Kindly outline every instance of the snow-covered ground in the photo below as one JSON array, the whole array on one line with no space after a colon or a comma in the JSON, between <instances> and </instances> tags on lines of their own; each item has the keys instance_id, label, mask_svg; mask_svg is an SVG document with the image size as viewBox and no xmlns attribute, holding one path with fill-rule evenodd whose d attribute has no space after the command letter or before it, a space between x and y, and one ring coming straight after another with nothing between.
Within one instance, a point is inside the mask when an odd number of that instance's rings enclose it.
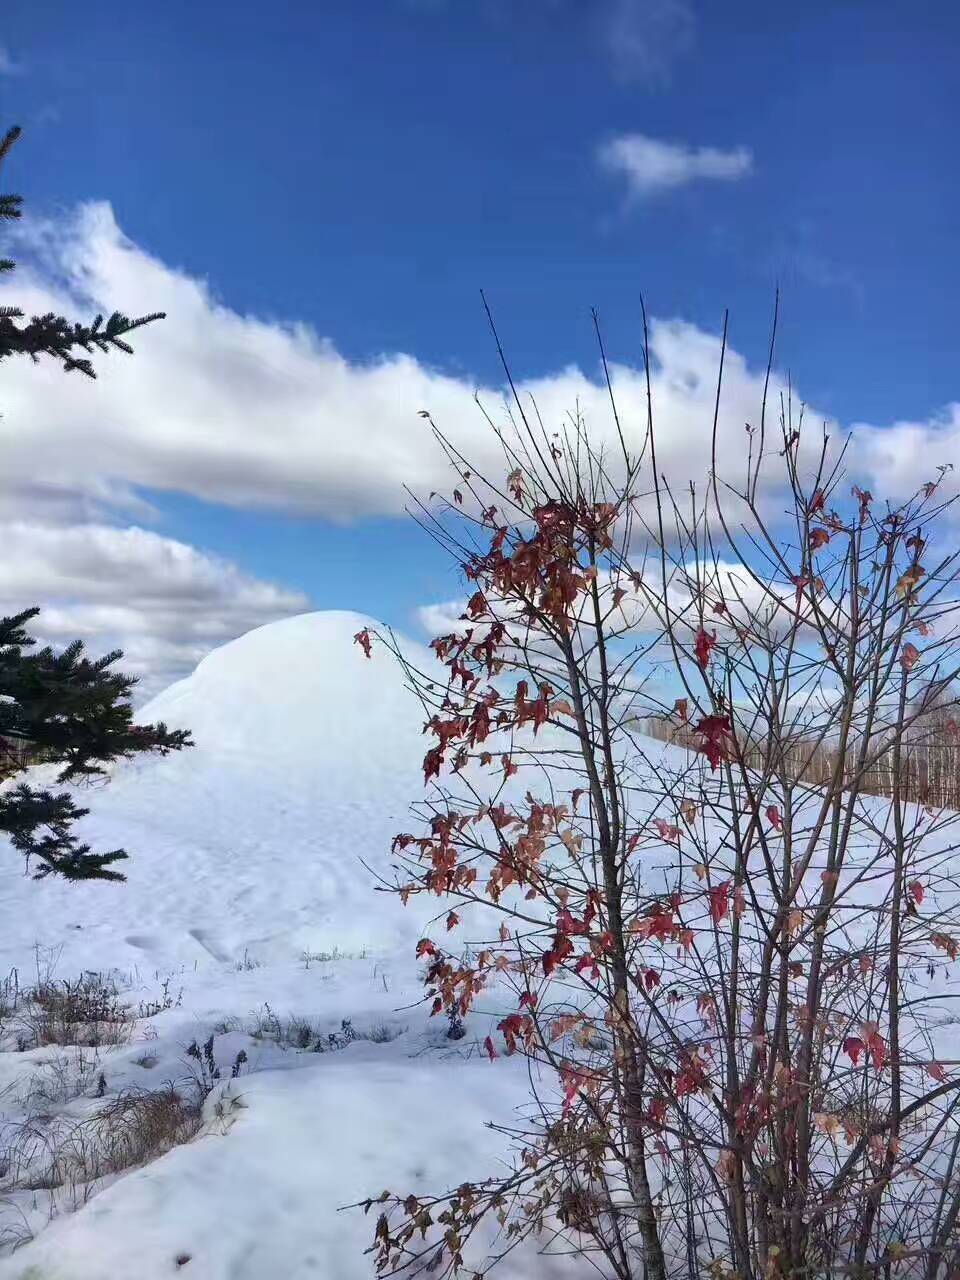
<instances>
[{"instance_id":1,"label":"snow-covered ground","mask_svg":"<svg viewBox=\"0 0 960 1280\"><path fill-rule=\"evenodd\" d=\"M143 718L191 728L197 745L183 754L120 766L107 787L92 792L85 834L96 846L128 848L127 884L72 884L24 879L18 858L7 850L0 859L0 976L14 969L28 985L38 967L66 980L88 970L117 972L124 999L135 1004L168 995L171 1006L137 1021L129 1044L87 1053L85 1086L77 1098L56 1097L66 1050L53 1048L0 1053L0 1119L15 1126L29 1114L41 1129L83 1117L122 1090L184 1080L197 1065L185 1048L210 1037L223 1078L208 1100L200 1135L148 1164L109 1179L75 1211L67 1193L39 1189L0 1196L0 1233L34 1238L0 1260L0 1276L26 1280L152 1280L176 1274L214 1280L370 1277L372 1219L339 1207L383 1190L435 1190L496 1171L508 1151L484 1121L510 1121L527 1094L526 1068L520 1060L499 1060L495 1070L477 1050L491 1023L480 1013L471 1018L466 1038L453 1044L421 1005L413 944L425 929L423 908L374 891L375 873L388 869L390 837L405 825L408 804L421 791L422 715L391 656L378 648L367 662L352 637L368 620L349 613L316 613L271 624L225 646L143 710ZM277 1046L270 1029L294 1019L309 1023L311 1038L339 1037L328 1053ZM552 1277L572 1273L564 1261L517 1255L498 1274ZM229 1071L241 1049L248 1057L235 1081ZM432 657L410 643L410 655L426 663Z\"/></svg>"}]
</instances>

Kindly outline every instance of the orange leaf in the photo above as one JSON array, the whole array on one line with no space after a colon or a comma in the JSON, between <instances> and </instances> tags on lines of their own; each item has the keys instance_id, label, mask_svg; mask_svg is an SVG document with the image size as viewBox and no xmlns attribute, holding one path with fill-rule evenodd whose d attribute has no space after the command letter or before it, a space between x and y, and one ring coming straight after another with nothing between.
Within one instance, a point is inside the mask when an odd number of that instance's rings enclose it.
<instances>
[{"instance_id":1,"label":"orange leaf","mask_svg":"<svg viewBox=\"0 0 960 1280\"><path fill-rule=\"evenodd\" d=\"M920 652L915 645L909 642L901 648L900 664L905 672L911 671L916 664L920 656Z\"/></svg>"}]
</instances>

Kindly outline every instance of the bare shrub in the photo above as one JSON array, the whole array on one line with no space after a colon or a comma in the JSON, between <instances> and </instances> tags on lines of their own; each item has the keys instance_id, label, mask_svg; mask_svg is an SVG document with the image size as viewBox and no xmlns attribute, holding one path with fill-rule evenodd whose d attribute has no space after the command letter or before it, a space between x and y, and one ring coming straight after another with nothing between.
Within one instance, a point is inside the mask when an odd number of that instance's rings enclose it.
<instances>
[{"instance_id":1,"label":"bare shrub","mask_svg":"<svg viewBox=\"0 0 960 1280\"><path fill-rule=\"evenodd\" d=\"M101 974L89 973L74 981L43 980L22 1003L19 1018L19 1047L23 1049L50 1045L95 1047L123 1045L129 1041L137 1017L124 1001L114 980Z\"/></svg>"},{"instance_id":2,"label":"bare shrub","mask_svg":"<svg viewBox=\"0 0 960 1280\"><path fill-rule=\"evenodd\" d=\"M18 969L14 968L0 981L0 1028L3 1022L18 1011L22 993Z\"/></svg>"},{"instance_id":3,"label":"bare shrub","mask_svg":"<svg viewBox=\"0 0 960 1280\"><path fill-rule=\"evenodd\" d=\"M676 496L659 469L650 384L646 422L626 430L611 393L611 448L595 447L579 414L546 428L533 407L515 397L510 425L494 430L508 474L485 477L433 426L456 478L450 501L418 504L417 516L455 557L472 590L459 627L431 644L441 668L420 669L389 633L358 632L361 655L380 643L394 653L425 711L427 797L414 807L414 829L395 836L389 891L440 903L437 925L417 946L431 1013L466 1016L480 996L499 1019L483 1044L491 1061L517 1053L529 1059L530 1116L504 1132L520 1148L510 1173L432 1193L378 1193L373 1249L380 1274L453 1276L473 1243L478 1276L529 1236L616 1280L716 1277L741 1280L902 1274L941 1280L960 1268L960 1077L943 1029L957 1024L950 966L960 955L960 815L909 789L917 733L960 673L960 554L944 523L943 467L904 502L883 503L843 478L843 453L797 418L786 390L776 427L760 404L741 458L718 458L722 356L708 482ZM646 719L670 715L689 749L665 752L639 731ZM482 933L472 959L448 940L468 920ZM869 793L876 770L888 773L888 800Z\"/></svg>"},{"instance_id":4,"label":"bare shrub","mask_svg":"<svg viewBox=\"0 0 960 1280\"><path fill-rule=\"evenodd\" d=\"M215 1051L215 1033L211 1034L201 1046L195 1039L186 1049L186 1055L189 1060L196 1093L201 1100L205 1100L221 1080L222 1073ZM241 1048L234 1057L229 1073L230 1079L236 1079L241 1073L248 1060L247 1052Z\"/></svg>"},{"instance_id":5,"label":"bare shrub","mask_svg":"<svg viewBox=\"0 0 960 1280\"><path fill-rule=\"evenodd\" d=\"M403 1034L404 1028L391 1027L382 1022L368 1029L356 1029L350 1019L343 1019L338 1031L324 1032L316 1021L301 1015L280 1016L266 1003L252 1015L248 1031L253 1039L268 1040L284 1048L315 1053L338 1051L357 1041L367 1041L380 1044L389 1042Z\"/></svg>"}]
</instances>

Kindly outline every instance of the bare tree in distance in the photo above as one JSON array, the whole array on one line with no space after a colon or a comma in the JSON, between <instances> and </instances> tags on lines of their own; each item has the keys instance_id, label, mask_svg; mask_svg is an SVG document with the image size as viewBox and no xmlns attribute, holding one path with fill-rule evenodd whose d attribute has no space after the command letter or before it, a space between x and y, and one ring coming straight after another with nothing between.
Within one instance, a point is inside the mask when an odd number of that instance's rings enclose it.
<instances>
[{"instance_id":1,"label":"bare tree in distance","mask_svg":"<svg viewBox=\"0 0 960 1280\"><path fill-rule=\"evenodd\" d=\"M957 551L934 553L951 504L940 469L906 502L884 505L844 476L844 450L805 424L786 394L773 421L765 396L747 436L741 481L724 481L716 452L724 369L720 359L708 481L678 495L660 475L648 359L646 422L622 424L611 386L609 446L598 445L577 411L556 430L515 394L510 423L489 423L504 452L504 478L477 474L439 424L430 424L457 477L448 502L418 503L415 515L452 554L472 588L461 629L432 641L442 673L416 668L388 632L359 632L358 645L391 647L423 705L430 744L415 829L396 836L393 893L438 897L438 921L418 946L431 1013L494 1018L482 1047L491 1060L523 1054L530 1066L530 1113L507 1133L517 1148L511 1173L428 1194L385 1193L362 1204L377 1215L372 1248L378 1274L483 1275L523 1241L577 1255L599 1275L631 1280L710 1275L720 1280L902 1273L941 1280L960 1269L960 1070L951 970L960 948L956 813L904 793L918 732L933 721L955 735L952 685L960 668ZM684 732L683 746L662 747L643 732L652 720ZM891 779L888 799L871 795L865 782L881 767ZM761 497L779 469L781 510Z\"/></svg>"}]
</instances>

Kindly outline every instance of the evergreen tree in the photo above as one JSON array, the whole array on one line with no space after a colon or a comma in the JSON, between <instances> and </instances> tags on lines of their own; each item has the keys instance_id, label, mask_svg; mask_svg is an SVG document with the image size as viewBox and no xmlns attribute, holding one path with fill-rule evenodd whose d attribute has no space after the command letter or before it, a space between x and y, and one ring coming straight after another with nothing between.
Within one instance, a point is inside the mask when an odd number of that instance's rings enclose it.
<instances>
[{"instance_id":1,"label":"evergreen tree","mask_svg":"<svg viewBox=\"0 0 960 1280\"><path fill-rule=\"evenodd\" d=\"M49 647L36 649L24 626L40 612L35 607L0 621L0 739L9 745L26 742L33 758L60 765L59 784L104 775L104 764L146 752L168 753L190 744L189 733L161 725L135 725L129 697L137 679L111 669L122 655L118 650L93 661L84 654L82 641L76 640L58 654ZM39 878L55 872L69 879L124 879L113 865L128 856L122 848L95 854L72 833L71 824L89 811L76 805L69 793L37 790L24 783L0 796L0 831L8 834L14 847L35 863L34 874Z\"/></svg>"},{"instance_id":2,"label":"evergreen tree","mask_svg":"<svg viewBox=\"0 0 960 1280\"><path fill-rule=\"evenodd\" d=\"M57 655L49 646L38 649L25 627L40 611L32 607L14 616L0 619L0 777L20 772L27 758L59 765L58 784L105 775L105 764L146 752L165 754L191 744L188 731L170 731L162 724L143 726L135 724L129 698L137 680L112 669L122 655L119 649L95 660L87 657L78 639ZM125 879L114 865L128 856L122 848L98 854L74 835L72 825L88 813L66 792L55 792L22 783L0 793L0 830L33 866L35 878L57 873L68 879ZM76 352L108 351L112 347L131 354L123 335L163 315L159 313L131 320L116 312L105 323L100 315L88 326L51 314L26 321L18 307L0 309L0 358L23 353L35 360L44 353L61 361L64 369L96 376L90 360ZM19 219L22 201L18 195L0 195L0 218ZM0 143L0 164L20 135L19 128L11 128ZM0 273L12 270L14 263L0 258Z\"/></svg>"}]
</instances>

